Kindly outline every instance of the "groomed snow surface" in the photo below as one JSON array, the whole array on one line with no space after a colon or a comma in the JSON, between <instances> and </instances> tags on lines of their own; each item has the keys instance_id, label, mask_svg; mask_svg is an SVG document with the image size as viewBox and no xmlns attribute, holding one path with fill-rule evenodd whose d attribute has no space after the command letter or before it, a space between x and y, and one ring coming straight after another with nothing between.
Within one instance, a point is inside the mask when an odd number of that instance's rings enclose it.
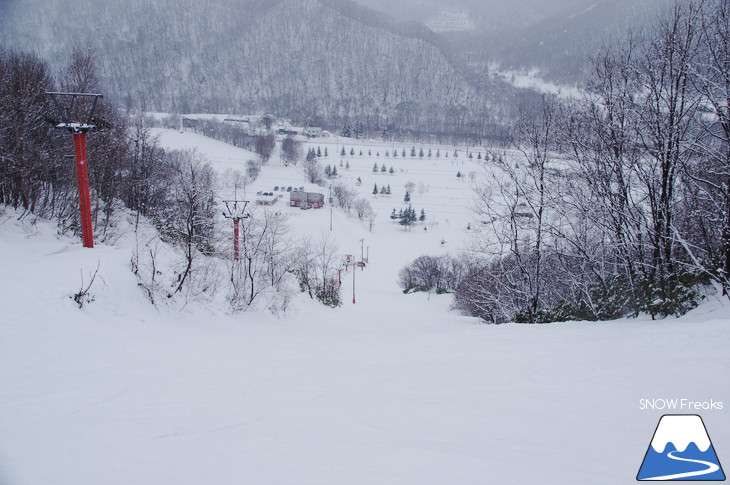
<instances>
[{"instance_id":1,"label":"groomed snow surface","mask_svg":"<svg viewBox=\"0 0 730 485\"><path fill-rule=\"evenodd\" d=\"M668 411L639 409L639 399L676 398L725 402L725 409L701 412L721 462L730 462L730 429L728 423L730 359L730 305L717 295L681 319L491 326L449 311L449 295L402 294L396 283L398 270L419 254L457 253L468 236L470 193L468 182L454 175L478 169L464 157L424 160L381 157L387 146L362 142L354 150L372 150L372 156L339 157L342 138L312 142L329 148L329 163L350 162L341 181L364 180L360 189L380 214L371 233L365 224L334 209L332 233L343 253L360 255L361 241L370 258L367 268L356 275L357 304L351 302L352 272L345 274L342 308L331 310L301 296L283 316L262 310L230 315L223 306L191 304L182 309L152 307L130 271L131 244L128 237L87 250L74 238L57 235L54 224L28 219L7 208L0 215L0 485L193 484L632 484L660 416ZM221 173L227 167L242 167L251 154L193 134L159 131L166 148L197 147ZM413 196L413 207L427 211L427 224L407 232L387 219L393 208L403 207L403 184L409 180L427 189ZM286 207L285 198L277 208L287 214L292 230L316 237L329 233L330 208L305 211ZM299 168L281 166L276 157L247 191L247 199L276 185L307 186ZM70 297L100 266L92 291L95 300L81 309ZM392 198L369 196L374 183L391 183ZM372 174L376 151L395 174Z\"/></svg>"}]
</instances>

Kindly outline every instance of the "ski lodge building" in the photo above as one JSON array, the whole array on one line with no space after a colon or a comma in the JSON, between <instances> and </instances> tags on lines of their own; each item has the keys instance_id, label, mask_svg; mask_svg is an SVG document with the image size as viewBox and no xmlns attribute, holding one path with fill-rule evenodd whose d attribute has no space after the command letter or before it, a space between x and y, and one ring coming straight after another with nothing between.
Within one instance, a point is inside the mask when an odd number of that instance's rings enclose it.
<instances>
[{"instance_id":1,"label":"ski lodge building","mask_svg":"<svg viewBox=\"0 0 730 485\"><path fill-rule=\"evenodd\" d=\"M324 204L324 195L320 193L297 191L292 191L290 194L290 207L311 208L321 208Z\"/></svg>"}]
</instances>

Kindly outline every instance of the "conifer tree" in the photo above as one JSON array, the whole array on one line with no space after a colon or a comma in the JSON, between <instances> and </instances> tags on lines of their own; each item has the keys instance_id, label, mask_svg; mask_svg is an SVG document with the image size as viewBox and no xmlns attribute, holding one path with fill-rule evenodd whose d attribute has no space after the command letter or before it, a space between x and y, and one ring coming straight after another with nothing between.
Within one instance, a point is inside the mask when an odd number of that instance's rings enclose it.
<instances>
[{"instance_id":1,"label":"conifer tree","mask_svg":"<svg viewBox=\"0 0 730 485\"><path fill-rule=\"evenodd\" d=\"M341 151L340 155L342 156L346 156L346 153L344 145L341 150Z\"/></svg>"},{"instance_id":2,"label":"conifer tree","mask_svg":"<svg viewBox=\"0 0 730 485\"><path fill-rule=\"evenodd\" d=\"M324 157L328 157L328 151L327 147L325 147L324 152Z\"/></svg>"},{"instance_id":3,"label":"conifer tree","mask_svg":"<svg viewBox=\"0 0 730 485\"><path fill-rule=\"evenodd\" d=\"M354 148L351 148L350 153L351 156L354 156L355 153Z\"/></svg>"},{"instance_id":4,"label":"conifer tree","mask_svg":"<svg viewBox=\"0 0 730 485\"><path fill-rule=\"evenodd\" d=\"M390 184L388 184L386 189L386 193L387 195L391 195L391 189Z\"/></svg>"},{"instance_id":5,"label":"conifer tree","mask_svg":"<svg viewBox=\"0 0 730 485\"><path fill-rule=\"evenodd\" d=\"M391 165L389 172L390 174L394 174L395 172L393 167Z\"/></svg>"},{"instance_id":6,"label":"conifer tree","mask_svg":"<svg viewBox=\"0 0 730 485\"><path fill-rule=\"evenodd\" d=\"M415 157L416 155L416 150L414 145L411 150L411 157Z\"/></svg>"},{"instance_id":7,"label":"conifer tree","mask_svg":"<svg viewBox=\"0 0 730 485\"><path fill-rule=\"evenodd\" d=\"M385 173L387 170L386 166L385 165L384 163L381 167L381 172Z\"/></svg>"},{"instance_id":8,"label":"conifer tree","mask_svg":"<svg viewBox=\"0 0 730 485\"><path fill-rule=\"evenodd\" d=\"M410 195L408 191L406 191L404 198L404 202L406 202L406 203L410 202Z\"/></svg>"},{"instance_id":9,"label":"conifer tree","mask_svg":"<svg viewBox=\"0 0 730 485\"><path fill-rule=\"evenodd\" d=\"M318 146L317 149L316 153L317 157L322 157L322 154L320 146Z\"/></svg>"},{"instance_id":10,"label":"conifer tree","mask_svg":"<svg viewBox=\"0 0 730 485\"><path fill-rule=\"evenodd\" d=\"M422 158L424 157L424 153L423 148L420 148L419 154L419 158L423 159Z\"/></svg>"},{"instance_id":11,"label":"conifer tree","mask_svg":"<svg viewBox=\"0 0 730 485\"><path fill-rule=\"evenodd\" d=\"M374 173L378 172L379 168L377 163L376 162L373 166L372 171Z\"/></svg>"},{"instance_id":12,"label":"conifer tree","mask_svg":"<svg viewBox=\"0 0 730 485\"><path fill-rule=\"evenodd\" d=\"M377 184L374 184L374 187L372 193L374 195L378 195L379 192Z\"/></svg>"},{"instance_id":13,"label":"conifer tree","mask_svg":"<svg viewBox=\"0 0 730 485\"><path fill-rule=\"evenodd\" d=\"M419 219L420 222L424 222L426 220L426 216L425 211L426 210L422 209L420 214Z\"/></svg>"}]
</instances>

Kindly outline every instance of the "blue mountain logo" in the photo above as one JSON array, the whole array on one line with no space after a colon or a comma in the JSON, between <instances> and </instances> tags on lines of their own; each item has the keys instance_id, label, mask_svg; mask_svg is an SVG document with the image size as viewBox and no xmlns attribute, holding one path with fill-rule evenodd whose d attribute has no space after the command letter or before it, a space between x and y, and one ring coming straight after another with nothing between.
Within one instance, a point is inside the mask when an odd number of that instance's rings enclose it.
<instances>
[{"instance_id":1,"label":"blue mountain logo","mask_svg":"<svg viewBox=\"0 0 730 485\"><path fill-rule=\"evenodd\" d=\"M726 477L714 449L701 417L697 415L663 415L660 420L636 478L640 481L683 481L687 480L698 481L724 481Z\"/></svg>"}]
</instances>

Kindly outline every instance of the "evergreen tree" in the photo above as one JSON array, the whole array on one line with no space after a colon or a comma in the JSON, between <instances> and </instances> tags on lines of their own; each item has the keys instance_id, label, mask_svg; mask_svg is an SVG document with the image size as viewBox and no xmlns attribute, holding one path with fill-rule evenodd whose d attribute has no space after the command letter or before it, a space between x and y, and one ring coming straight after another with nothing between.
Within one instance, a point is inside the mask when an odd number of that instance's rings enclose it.
<instances>
[{"instance_id":1,"label":"evergreen tree","mask_svg":"<svg viewBox=\"0 0 730 485\"><path fill-rule=\"evenodd\" d=\"M386 193L387 195L391 195L391 188L389 183L387 186Z\"/></svg>"},{"instance_id":2,"label":"evergreen tree","mask_svg":"<svg viewBox=\"0 0 730 485\"><path fill-rule=\"evenodd\" d=\"M456 178L461 178L462 176L460 171L458 171L456 175L458 177Z\"/></svg>"},{"instance_id":3,"label":"evergreen tree","mask_svg":"<svg viewBox=\"0 0 730 485\"><path fill-rule=\"evenodd\" d=\"M357 180L357 185L362 185L362 181L360 177L358 177Z\"/></svg>"},{"instance_id":4,"label":"evergreen tree","mask_svg":"<svg viewBox=\"0 0 730 485\"><path fill-rule=\"evenodd\" d=\"M332 169L330 165L329 164L325 167L324 172L327 177L330 177L332 172Z\"/></svg>"},{"instance_id":5,"label":"evergreen tree","mask_svg":"<svg viewBox=\"0 0 730 485\"><path fill-rule=\"evenodd\" d=\"M371 156L371 150L368 150L368 156Z\"/></svg>"},{"instance_id":6,"label":"evergreen tree","mask_svg":"<svg viewBox=\"0 0 730 485\"><path fill-rule=\"evenodd\" d=\"M384 163L381 167L381 172L385 173L387 170L386 166L385 165Z\"/></svg>"},{"instance_id":7,"label":"evergreen tree","mask_svg":"<svg viewBox=\"0 0 730 485\"><path fill-rule=\"evenodd\" d=\"M361 149L359 152L359 156L363 156L363 153Z\"/></svg>"},{"instance_id":8,"label":"evergreen tree","mask_svg":"<svg viewBox=\"0 0 730 485\"><path fill-rule=\"evenodd\" d=\"M399 224L403 225L405 227L410 227L417 219L415 211L410 205L407 209L403 210L400 216Z\"/></svg>"},{"instance_id":9,"label":"evergreen tree","mask_svg":"<svg viewBox=\"0 0 730 485\"><path fill-rule=\"evenodd\" d=\"M432 150L430 147L428 150L428 155L427 155L429 158L432 157Z\"/></svg>"},{"instance_id":10,"label":"evergreen tree","mask_svg":"<svg viewBox=\"0 0 730 485\"><path fill-rule=\"evenodd\" d=\"M425 211L426 210L422 209L420 214L419 219L420 222L424 222L426 220L426 216Z\"/></svg>"},{"instance_id":11,"label":"evergreen tree","mask_svg":"<svg viewBox=\"0 0 730 485\"><path fill-rule=\"evenodd\" d=\"M340 153L341 156L346 156L346 154L345 147L343 146Z\"/></svg>"},{"instance_id":12,"label":"evergreen tree","mask_svg":"<svg viewBox=\"0 0 730 485\"><path fill-rule=\"evenodd\" d=\"M324 152L324 157L328 157L328 151L327 147L325 147Z\"/></svg>"},{"instance_id":13,"label":"evergreen tree","mask_svg":"<svg viewBox=\"0 0 730 485\"><path fill-rule=\"evenodd\" d=\"M335 177L338 176L337 166L332 168L331 177Z\"/></svg>"},{"instance_id":14,"label":"evergreen tree","mask_svg":"<svg viewBox=\"0 0 730 485\"><path fill-rule=\"evenodd\" d=\"M393 157L396 158L398 157L398 153L397 150L394 149L393 152Z\"/></svg>"},{"instance_id":15,"label":"evergreen tree","mask_svg":"<svg viewBox=\"0 0 730 485\"><path fill-rule=\"evenodd\" d=\"M322 154L320 146L317 147L316 156L321 158L322 156Z\"/></svg>"},{"instance_id":16,"label":"evergreen tree","mask_svg":"<svg viewBox=\"0 0 730 485\"><path fill-rule=\"evenodd\" d=\"M416 155L416 150L414 145L411 150L411 157L415 157Z\"/></svg>"},{"instance_id":17,"label":"evergreen tree","mask_svg":"<svg viewBox=\"0 0 730 485\"><path fill-rule=\"evenodd\" d=\"M398 219L398 216L396 212L396 209L394 208L390 216L391 219L394 220Z\"/></svg>"},{"instance_id":18,"label":"evergreen tree","mask_svg":"<svg viewBox=\"0 0 730 485\"><path fill-rule=\"evenodd\" d=\"M404 198L404 202L406 202L406 203L410 202L410 195L408 191L406 191Z\"/></svg>"},{"instance_id":19,"label":"evergreen tree","mask_svg":"<svg viewBox=\"0 0 730 485\"><path fill-rule=\"evenodd\" d=\"M481 160L482 159L481 154L479 151L477 158L479 160Z\"/></svg>"},{"instance_id":20,"label":"evergreen tree","mask_svg":"<svg viewBox=\"0 0 730 485\"><path fill-rule=\"evenodd\" d=\"M458 152L455 148L454 155L453 153L454 158L458 158Z\"/></svg>"},{"instance_id":21,"label":"evergreen tree","mask_svg":"<svg viewBox=\"0 0 730 485\"><path fill-rule=\"evenodd\" d=\"M340 164L339 162L340 167L343 167L344 166L343 161L344 160L340 160Z\"/></svg>"},{"instance_id":22,"label":"evergreen tree","mask_svg":"<svg viewBox=\"0 0 730 485\"><path fill-rule=\"evenodd\" d=\"M378 195L379 191L376 183L375 185L374 183L374 187L372 193L374 195Z\"/></svg>"},{"instance_id":23,"label":"evergreen tree","mask_svg":"<svg viewBox=\"0 0 730 485\"><path fill-rule=\"evenodd\" d=\"M348 171L350 168L350 166L349 161L347 161L345 167Z\"/></svg>"},{"instance_id":24,"label":"evergreen tree","mask_svg":"<svg viewBox=\"0 0 730 485\"><path fill-rule=\"evenodd\" d=\"M352 135L352 127L348 124L346 123L343 127L341 132L341 136L346 137L351 137Z\"/></svg>"},{"instance_id":25,"label":"evergreen tree","mask_svg":"<svg viewBox=\"0 0 730 485\"><path fill-rule=\"evenodd\" d=\"M468 156L469 159L473 159L473 153L470 152Z\"/></svg>"},{"instance_id":26,"label":"evergreen tree","mask_svg":"<svg viewBox=\"0 0 730 485\"><path fill-rule=\"evenodd\" d=\"M380 157L379 150L376 154L377 157Z\"/></svg>"},{"instance_id":27,"label":"evergreen tree","mask_svg":"<svg viewBox=\"0 0 730 485\"><path fill-rule=\"evenodd\" d=\"M316 158L316 153L311 147L308 151L306 158L307 163L308 162L311 162L315 160Z\"/></svg>"},{"instance_id":28,"label":"evergreen tree","mask_svg":"<svg viewBox=\"0 0 730 485\"><path fill-rule=\"evenodd\" d=\"M390 155L389 156L389 152L387 149L385 152L385 157L389 157Z\"/></svg>"},{"instance_id":29,"label":"evergreen tree","mask_svg":"<svg viewBox=\"0 0 730 485\"><path fill-rule=\"evenodd\" d=\"M395 172L393 167L391 165L389 172L390 174L394 174Z\"/></svg>"},{"instance_id":30,"label":"evergreen tree","mask_svg":"<svg viewBox=\"0 0 730 485\"><path fill-rule=\"evenodd\" d=\"M376 162L373 166L372 171L373 173L377 173L379 169L378 165Z\"/></svg>"},{"instance_id":31,"label":"evergreen tree","mask_svg":"<svg viewBox=\"0 0 730 485\"><path fill-rule=\"evenodd\" d=\"M387 193L386 187L385 186L381 186L380 190L380 194L382 195L386 195Z\"/></svg>"},{"instance_id":32,"label":"evergreen tree","mask_svg":"<svg viewBox=\"0 0 730 485\"><path fill-rule=\"evenodd\" d=\"M422 158L424 157L424 153L423 148L420 148L419 153L419 158L423 159Z\"/></svg>"},{"instance_id":33,"label":"evergreen tree","mask_svg":"<svg viewBox=\"0 0 730 485\"><path fill-rule=\"evenodd\" d=\"M435 155L438 159L440 156L440 149L437 149L436 155Z\"/></svg>"},{"instance_id":34,"label":"evergreen tree","mask_svg":"<svg viewBox=\"0 0 730 485\"><path fill-rule=\"evenodd\" d=\"M359 120L355 123L355 127L353 131L354 136L358 139L361 137L364 132L364 129L361 121Z\"/></svg>"},{"instance_id":35,"label":"evergreen tree","mask_svg":"<svg viewBox=\"0 0 730 485\"><path fill-rule=\"evenodd\" d=\"M351 156L354 156L355 154L354 148L351 148L350 153Z\"/></svg>"},{"instance_id":36,"label":"evergreen tree","mask_svg":"<svg viewBox=\"0 0 730 485\"><path fill-rule=\"evenodd\" d=\"M402 157L406 157L406 152L405 147L402 151Z\"/></svg>"}]
</instances>

